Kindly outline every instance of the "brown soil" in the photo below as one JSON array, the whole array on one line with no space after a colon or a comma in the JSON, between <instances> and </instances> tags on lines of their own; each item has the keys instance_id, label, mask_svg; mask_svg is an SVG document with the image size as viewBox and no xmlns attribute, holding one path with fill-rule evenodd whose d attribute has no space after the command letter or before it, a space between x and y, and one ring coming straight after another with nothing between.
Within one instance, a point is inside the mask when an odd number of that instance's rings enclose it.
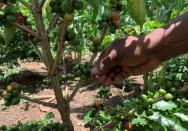
<instances>
[{"instance_id":1,"label":"brown soil","mask_svg":"<svg viewBox=\"0 0 188 131\"><path fill-rule=\"evenodd\" d=\"M20 104L16 106L12 106L5 110L0 109L0 124L11 125L11 124L15 124L19 121L22 122L26 122L32 120L41 120L41 116L42 117L49 112L53 112L55 115L55 121L60 121L61 119L59 114L57 110L32 103L30 103L30 105L27 111L24 111L25 105L24 103L20 103ZM89 129L84 128L83 124L84 124L83 120L82 119L83 115L93 103L93 102L96 98L96 96L98 88L95 87L94 89L90 90L85 90L77 93L77 94L74 99L75 100L71 102L71 118L75 127L75 131L89 131ZM20 63L21 70L20 71L22 72L27 70L28 71L35 73L41 74L45 74L46 72L44 64L43 64L39 62L33 62L27 63ZM52 100L54 97L53 90L43 86L43 87L38 89L41 89L34 92L30 92L32 97L40 97L47 96L51 97L48 99L44 99L47 101ZM113 96L113 97L112 101L116 101L121 98L122 94L121 95L121 90L114 88L111 89ZM142 83L142 78L141 80L139 76L138 83ZM36 78L34 82L33 80L33 84L37 83L37 79ZM2 104L4 100L0 100L0 104ZM32 78L26 82L30 82ZM22 81L23 84L26 81Z\"/></svg>"}]
</instances>

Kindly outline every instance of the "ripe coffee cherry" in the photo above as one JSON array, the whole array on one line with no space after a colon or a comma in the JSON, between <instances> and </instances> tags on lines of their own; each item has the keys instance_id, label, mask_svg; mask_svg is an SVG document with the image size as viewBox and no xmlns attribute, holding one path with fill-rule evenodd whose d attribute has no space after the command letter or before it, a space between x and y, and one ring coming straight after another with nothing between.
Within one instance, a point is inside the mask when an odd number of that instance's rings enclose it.
<instances>
[{"instance_id":1,"label":"ripe coffee cherry","mask_svg":"<svg viewBox=\"0 0 188 131\"><path fill-rule=\"evenodd\" d=\"M118 21L120 18L118 11L116 11L112 13L112 18L114 21Z\"/></svg>"},{"instance_id":2,"label":"ripe coffee cherry","mask_svg":"<svg viewBox=\"0 0 188 131\"><path fill-rule=\"evenodd\" d=\"M101 106L101 102L99 100L95 100L94 104L95 104L96 109L99 109Z\"/></svg>"},{"instance_id":3,"label":"ripe coffee cherry","mask_svg":"<svg viewBox=\"0 0 188 131\"><path fill-rule=\"evenodd\" d=\"M130 122L126 122L124 125L124 128L128 130L129 131L133 130L132 129L132 124Z\"/></svg>"},{"instance_id":4,"label":"ripe coffee cherry","mask_svg":"<svg viewBox=\"0 0 188 131\"><path fill-rule=\"evenodd\" d=\"M23 16L18 16L16 21L17 21L18 24L23 25L24 25L24 23L25 21Z\"/></svg>"},{"instance_id":5,"label":"ripe coffee cherry","mask_svg":"<svg viewBox=\"0 0 188 131\"><path fill-rule=\"evenodd\" d=\"M1 8L5 5L2 3L0 3L0 11L3 9Z\"/></svg>"}]
</instances>

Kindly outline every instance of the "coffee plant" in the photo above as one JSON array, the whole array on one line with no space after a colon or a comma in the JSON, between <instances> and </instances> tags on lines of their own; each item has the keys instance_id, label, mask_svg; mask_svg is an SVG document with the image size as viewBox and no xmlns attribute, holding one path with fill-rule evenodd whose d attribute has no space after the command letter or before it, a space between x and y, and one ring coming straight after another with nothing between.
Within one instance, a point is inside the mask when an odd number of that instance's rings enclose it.
<instances>
[{"instance_id":1,"label":"coffee plant","mask_svg":"<svg viewBox=\"0 0 188 131\"><path fill-rule=\"evenodd\" d=\"M23 99L57 109L60 113L63 124L59 123L49 122L45 123L41 122L34 122L23 124L21 123L8 127L1 125L0 130L39 130L44 131L49 130L60 131L64 130L73 131L74 127L70 115L70 103L80 88L94 82L90 78L90 70L98 55L102 51L115 39L124 36L144 34L148 33L157 28L161 27L175 17L188 10L187 6L188 0L171 1L167 0L97 0L94 1L90 0L81 1L83 0L0 0L0 55L0 64L9 63L18 59L23 59L31 57L39 59L44 63L47 69L47 81L53 89L57 103L49 103L39 100L33 99L23 94L22 90L24 86L15 82L11 83L6 87L0 89L1 94L4 99L4 105L9 106L19 104L20 100ZM122 103L111 107L108 101L112 96L108 87L102 86L99 92L98 99L84 117L85 121L85 126L91 129L98 130L179 130L183 131L188 129L187 125L188 120L187 107L188 103L185 95L187 90L186 86L187 76L187 69L186 58L181 58L177 60L172 60L163 64L158 71L144 75L144 88L142 92L134 97L128 97L123 99ZM70 83L74 83L74 90L70 93L68 92ZM92 56L83 62L82 58L88 54Z\"/></svg>"},{"instance_id":2,"label":"coffee plant","mask_svg":"<svg viewBox=\"0 0 188 131\"><path fill-rule=\"evenodd\" d=\"M41 121L33 121L25 123L20 123L12 125L7 127L6 125L1 125L0 128L1 131L16 131L14 130L19 131L33 131L31 130L40 131L38 130L42 131L46 131L50 130L59 131L67 130L65 124L63 123L55 122L54 123L51 119L55 117L53 113L49 112L51 113L46 114L42 119Z\"/></svg>"}]
</instances>

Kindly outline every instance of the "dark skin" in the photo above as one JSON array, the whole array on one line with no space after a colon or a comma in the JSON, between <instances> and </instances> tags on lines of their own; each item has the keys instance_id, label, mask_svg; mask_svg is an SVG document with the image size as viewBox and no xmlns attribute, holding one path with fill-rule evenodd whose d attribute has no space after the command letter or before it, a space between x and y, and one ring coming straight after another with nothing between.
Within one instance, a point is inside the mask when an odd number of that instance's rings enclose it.
<instances>
[{"instance_id":1,"label":"dark skin","mask_svg":"<svg viewBox=\"0 0 188 131\"><path fill-rule=\"evenodd\" d=\"M114 41L104 50L93 68L91 72L92 77L101 83L106 84L104 85L110 86L114 81L119 82L123 81L126 77L131 76L139 75L150 72L159 66L163 62L174 57L184 54L188 52L188 12L187 12L173 20L173 21L162 28L155 30L149 34L141 36L132 36L119 39Z\"/></svg>"}]
</instances>

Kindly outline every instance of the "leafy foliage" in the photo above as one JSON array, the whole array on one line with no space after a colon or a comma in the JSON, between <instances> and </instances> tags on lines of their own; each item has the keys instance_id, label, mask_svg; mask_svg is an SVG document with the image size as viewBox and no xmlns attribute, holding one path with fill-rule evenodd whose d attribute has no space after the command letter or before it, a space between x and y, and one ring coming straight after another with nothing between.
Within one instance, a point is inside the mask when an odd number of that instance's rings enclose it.
<instances>
[{"instance_id":1,"label":"leafy foliage","mask_svg":"<svg viewBox=\"0 0 188 131\"><path fill-rule=\"evenodd\" d=\"M152 105L155 107L152 107L158 110L164 111L171 110L178 107L177 106L175 103L171 101L167 102L163 100L158 102Z\"/></svg>"},{"instance_id":2,"label":"leafy foliage","mask_svg":"<svg viewBox=\"0 0 188 131\"><path fill-rule=\"evenodd\" d=\"M0 50L0 64L2 65L7 63L8 64L13 63L17 63L17 61L20 57L20 59L33 58L35 59L39 57L38 56L34 50L33 49L33 48L28 41L24 41L27 39L27 34L20 30L16 30L15 34L11 40L8 41L11 41L6 44L4 39L1 35L0 37L1 41L0 42L1 49ZM5 35L8 37L9 37L9 35Z\"/></svg>"},{"instance_id":3,"label":"leafy foliage","mask_svg":"<svg viewBox=\"0 0 188 131\"><path fill-rule=\"evenodd\" d=\"M50 130L57 131L62 131L67 130L65 124L57 122L54 122L50 119L54 118L52 116L54 115L51 113L49 113L45 115L42 121L32 121L25 123L20 123L13 125L10 126L0 125L0 130L5 131L19 130L20 131L33 131L31 130L40 131L46 131Z\"/></svg>"}]
</instances>

